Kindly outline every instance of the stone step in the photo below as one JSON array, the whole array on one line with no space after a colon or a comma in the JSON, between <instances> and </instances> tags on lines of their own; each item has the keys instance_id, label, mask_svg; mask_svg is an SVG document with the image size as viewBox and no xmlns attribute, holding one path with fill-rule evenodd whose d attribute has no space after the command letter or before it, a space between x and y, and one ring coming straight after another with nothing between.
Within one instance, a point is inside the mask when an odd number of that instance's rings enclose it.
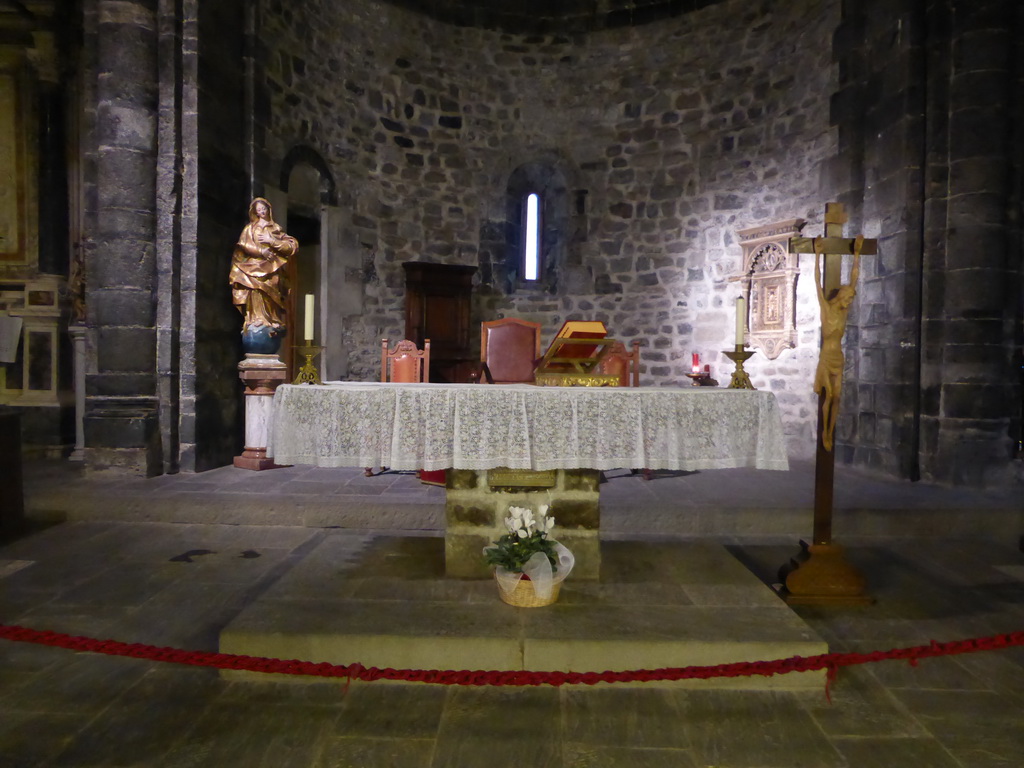
<instances>
[{"instance_id":1,"label":"stone step","mask_svg":"<svg viewBox=\"0 0 1024 768\"><path fill-rule=\"evenodd\" d=\"M221 652L276 658L403 669L575 671L620 671L771 660L828 653L827 644L765 585L718 543L698 541L664 542L602 541L602 572L600 581L565 580L556 604L538 608L515 608L500 601L494 580L455 579L444 576L444 540L440 537L349 536L338 532L327 537L224 628L220 637ZM821 688L825 672L633 684L716 688L779 689ZM243 672L224 672L231 679L284 680L285 676ZM320 678L287 678L294 681L315 682Z\"/></svg>"}]
</instances>

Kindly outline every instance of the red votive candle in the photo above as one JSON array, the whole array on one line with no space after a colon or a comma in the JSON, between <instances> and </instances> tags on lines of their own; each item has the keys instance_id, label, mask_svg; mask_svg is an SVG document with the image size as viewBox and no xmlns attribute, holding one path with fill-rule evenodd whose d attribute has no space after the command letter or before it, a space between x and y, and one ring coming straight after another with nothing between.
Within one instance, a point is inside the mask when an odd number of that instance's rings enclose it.
<instances>
[{"instance_id":1,"label":"red votive candle","mask_svg":"<svg viewBox=\"0 0 1024 768\"><path fill-rule=\"evenodd\" d=\"M694 352L692 355L692 370L695 374L700 371L699 353Z\"/></svg>"}]
</instances>

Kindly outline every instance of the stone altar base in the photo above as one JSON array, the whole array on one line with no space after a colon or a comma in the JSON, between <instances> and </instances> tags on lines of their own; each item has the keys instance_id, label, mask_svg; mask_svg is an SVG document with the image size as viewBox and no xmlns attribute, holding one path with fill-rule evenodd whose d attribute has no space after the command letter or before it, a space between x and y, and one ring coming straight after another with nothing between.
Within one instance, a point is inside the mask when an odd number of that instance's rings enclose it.
<instances>
[{"instance_id":1,"label":"stone altar base","mask_svg":"<svg viewBox=\"0 0 1024 768\"><path fill-rule=\"evenodd\" d=\"M656 542L602 541L602 581L567 579L555 605L525 610L501 603L493 579L467 580L445 577L445 540L437 536L409 537L367 536L354 546L352 534L331 533L224 628L220 636L221 652L317 662L414 669L574 671L635 670L775 659L828 653L827 644L767 587L716 542ZM648 686L759 689L822 688L824 671L780 675L630 684ZM223 671L225 677L238 680L325 682L320 678Z\"/></svg>"},{"instance_id":2,"label":"stone altar base","mask_svg":"<svg viewBox=\"0 0 1024 768\"><path fill-rule=\"evenodd\" d=\"M599 534L600 522L599 491L601 472L590 469L563 469L544 471L498 469L480 471L457 469L447 471L445 550L446 575L457 578L490 578L490 570L481 556L482 550L507 532L504 522L510 506L521 506L536 510L542 505L549 505L548 513L557 522L550 536L567 547L576 558L572 576L578 579L599 579L601 564Z\"/></svg>"}]
</instances>

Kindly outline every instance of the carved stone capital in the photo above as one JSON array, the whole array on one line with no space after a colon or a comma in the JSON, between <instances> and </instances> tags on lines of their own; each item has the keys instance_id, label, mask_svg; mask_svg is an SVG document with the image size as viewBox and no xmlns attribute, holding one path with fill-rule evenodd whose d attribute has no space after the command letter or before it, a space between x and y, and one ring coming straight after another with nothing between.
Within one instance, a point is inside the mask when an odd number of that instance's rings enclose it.
<instances>
[{"instance_id":1,"label":"carved stone capital","mask_svg":"<svg viewBox=\"0 0 1024 768\"><path fill-rule=\"evenodd\" d=\"M286 381L287 375L287 369L284 363L275 355L264 355L248 353L245 359L238 364L239 376L245 386L245 395L255 395L272 396L278 386Z\"/></svg>"}]
</instances>

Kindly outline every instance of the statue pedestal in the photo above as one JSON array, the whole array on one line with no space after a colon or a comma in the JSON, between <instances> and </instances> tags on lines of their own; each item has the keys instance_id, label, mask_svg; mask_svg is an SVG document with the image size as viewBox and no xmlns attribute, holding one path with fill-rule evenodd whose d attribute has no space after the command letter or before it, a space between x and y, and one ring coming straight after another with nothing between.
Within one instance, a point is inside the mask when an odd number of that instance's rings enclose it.
<instances>
[{"instance_id":1,"label":"statue pedestal","mask_svg":"<svg viewBox=\"0 0 1024 768\"><path fill-rule=\"evenodd\" d=\"M276 388L287 379L287 367L275 354L264 354L246 353L245 358L238 366L240 378L245 386L245 448L241 455L234 458L233 463L235 467L257 471L279 467L266 454L269 423L273 398Z\"/></svg>"}]
</instances>

